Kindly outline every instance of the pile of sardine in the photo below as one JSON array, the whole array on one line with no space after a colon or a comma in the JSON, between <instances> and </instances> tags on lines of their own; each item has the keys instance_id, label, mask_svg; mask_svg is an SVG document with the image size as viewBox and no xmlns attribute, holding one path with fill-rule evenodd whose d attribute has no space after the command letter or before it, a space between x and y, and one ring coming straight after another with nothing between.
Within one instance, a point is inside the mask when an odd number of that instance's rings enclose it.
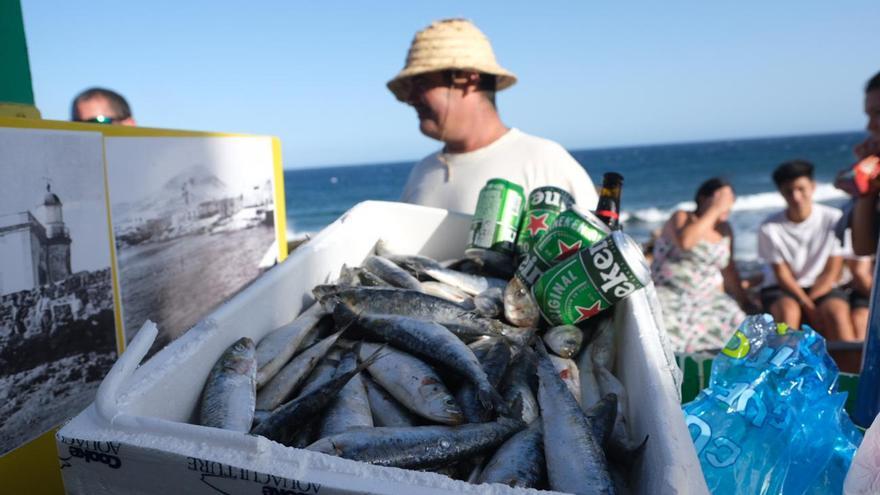
<instances>
[{"instance_id":1,"label":"pile of sardine","mask_svg":"<svg viewBox=\"0 0 880 495\"><path fill-rule=\"evenodd\" d=\"M505 281L485 274L480 267L468 261L441 263L422 256L390 254L381 243L359 268L344 267L336 284L314 287L316 302L293 321L271 332L255 346L250 338L241 338L221 356L207 378L198 412L200 424L260 435L286 445L378 465L432 471L474 483L492 483L586 494L626 493L628 475L648 439L632 440L627 430L627 401L625 389L612 373L615 355L611 314L594 317L579 328L571 325L545 329L521 328L508 323L502 298ZM510 311L537 311L533 308L505 308Z\"/></svg>"}]
</instances>

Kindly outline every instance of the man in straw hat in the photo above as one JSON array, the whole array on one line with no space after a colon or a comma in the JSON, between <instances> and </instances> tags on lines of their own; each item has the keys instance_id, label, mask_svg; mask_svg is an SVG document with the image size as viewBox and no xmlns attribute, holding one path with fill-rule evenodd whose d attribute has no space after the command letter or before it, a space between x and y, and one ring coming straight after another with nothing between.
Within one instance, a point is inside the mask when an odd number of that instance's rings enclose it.
<instances>
[{"instance_id":1,"label":"man in straw hat","mask_svg":"<svg viewBox=\"0 0 880 495\"><path fill-rule=\"evenodd\" d=\"M403 70L386 84L397 99L414 107L417 112L421 133L445 143L443 148L420 161L411 172L402 196L402 201L469 213L474 213L480 189L492 178L503 178L522 185L527 193L534 188L549 185L557 186L571 193L580 206L591 209L595 207L598 199L594 185L586 172L574 158L558 143L526 134L514 128L508 128L500 119L495 102L495 92L508 88L516 82L516 76L498 64L488 39L473 23L462 19L446 19L433 23L414 37Z\"/></svg>"}]
</instances>

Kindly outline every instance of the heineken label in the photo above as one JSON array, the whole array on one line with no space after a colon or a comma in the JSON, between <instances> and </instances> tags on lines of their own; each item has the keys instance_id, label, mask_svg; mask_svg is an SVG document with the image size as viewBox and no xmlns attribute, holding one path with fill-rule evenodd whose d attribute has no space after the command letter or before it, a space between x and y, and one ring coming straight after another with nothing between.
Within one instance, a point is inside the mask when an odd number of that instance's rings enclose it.
<instances>
[{"instance_id":1,"label":"heineken label","mask_svg":"<svg viewBox=\"0 0 880 495\"><path fill-rule=\"evenodd\" d=\"M627 260L627 256L621 249L628 250L632 242L624 234L617 232L592 246L578 252L578 254L555 266L539 277L532 288L532 292L545 319L553 325L577 324L601 312L643 286L647 282L641 266L631 266Z\"/></svg>"},{"instance_id":2,"label":"heineken label","mask_svg":"<svg viewBox=\"0 0 880 495\"><path fill-rule=\"evenodd\" d=\"M524 196L522 187L511 182L501 179L490 179L481 191L478 200L475 213L472 220L467 250L483 249L513 254L514 250L514 244L521 218Z\"/></svg>"},{"instance_id":3,"label":"heineken label","mask_svg":"<svg viewBox=\"0 0 880 495\"><path fill-rule=\"evenodd\" d=\"M541 275L551 267L561 262L582 249L590 246L609 235L610 231L608 227L592 213L570 209L559 214L550 230L532 248L517 269L516 276L529 286L533 285L537 279Z\"/></svg>"},{"instance_id":4,"label":"heineken label","mask_svg":"<svg viewBox=\"0 0 880 495\"><path fill-rule=\"evenodd\" d=\"M559 188L551 186L546 186L535 189L529 194L526 208L526 212L523 216L517 239L517 255L521 257L527 255L535 244L547 233L560 213L570 208L574 201L570 194Z\"/></svg>"}]
</instances>

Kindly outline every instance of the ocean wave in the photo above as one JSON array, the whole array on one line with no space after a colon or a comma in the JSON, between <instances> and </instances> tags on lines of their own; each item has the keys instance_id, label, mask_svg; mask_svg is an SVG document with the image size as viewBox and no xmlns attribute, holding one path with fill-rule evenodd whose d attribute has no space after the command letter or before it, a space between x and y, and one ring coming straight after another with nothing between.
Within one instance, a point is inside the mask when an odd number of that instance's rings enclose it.
<instances>
[{"instance_id":1,"label":"ocean wave","mask_svg":"<svg viewBox=\"0 0 880 495\"><path fill-rule=\"evenodd\" d=\"M784 198L776 191L769 191L752 194L737 196L732 212L748 212L766 210L777 210L785 207ZM630 212L623 212L621 216L622 222L633 221L647 223L663 223L677 210L693 211L696 205L694 201L683 201L668 209L662 209L655 207L651 207L640 209ZM843 199L847 197L846 193L837 189L831 183L818 183L813 197L814 201L823 202Z\"/></svg>"}]
</instances>

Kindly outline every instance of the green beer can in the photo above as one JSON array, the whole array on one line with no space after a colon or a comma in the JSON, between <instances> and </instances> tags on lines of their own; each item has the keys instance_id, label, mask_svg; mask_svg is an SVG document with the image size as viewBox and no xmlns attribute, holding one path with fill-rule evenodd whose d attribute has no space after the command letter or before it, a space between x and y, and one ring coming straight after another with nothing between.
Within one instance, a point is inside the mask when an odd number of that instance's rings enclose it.
<instances>
[{"instance_id":1,"label":"green beer can","mask_svg":"<svg viewBox=\"0 0 880 495\"><path fill-rule=\"evenodd\" d=\"M515 252L515 242L521 219L524 200L523 188L515 183L499 178L489 179L480 193L475 212L472 219L468 242L465 251L466 256L479 262L491 264L499 264L510 263Z\"/></svg>"},{"instance_id":2,"label":"green beer can","mask_svg":"<svg viewBox=\"0 0 880 495\"><path fill-rule=\"evenodd\" d=\"M525 212L522 219L517 238L516 254L519 259L527 255L535 244L547 233L560 213L567 210L574 204L574 200L569 193L559 188L551 186L543 186L535 189L529 194Z\"/></svg>"},{"instance_id":3,"label":"green beer can","mask_svg":"<svg viewBox=\"0 0 880 495\"><path fill-rule=\"evenodd\" d=\"M516 275L528 287L532 286L538 278L551 267L559 263L584 248L591 246L609 235L611 231L609 227L590 211L584 211L573 205L571 208L559 214L549 231L536 243L517 268Z\"/></svg>"},{"instance_id":4,"label":"green beer can","mask_svg":"<svg viewBox=\"0 0 880 495\"><path fill-rule=\"evenodd\" d=\"M650 282L650 270L637 244L632 238L620 231L615 231L609 236L548 270L533 285L532 292L543 316L551 325L577 324L601 312Z\"/></svg>"}]
</instances>

